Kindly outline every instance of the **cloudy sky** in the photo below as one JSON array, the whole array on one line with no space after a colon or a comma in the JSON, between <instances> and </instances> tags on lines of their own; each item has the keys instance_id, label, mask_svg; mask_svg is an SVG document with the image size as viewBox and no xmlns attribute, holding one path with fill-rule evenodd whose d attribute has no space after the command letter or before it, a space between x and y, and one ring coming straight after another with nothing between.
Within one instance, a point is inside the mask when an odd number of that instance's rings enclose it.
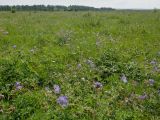
<instances>
[{"instance_id":1,"label":"cloudy sky","mask_svg":"<svg viewBox=\"0 0 160 120\"><path fill-rule=\"evenodd\" d=\"M98 7L104 7L121 8L138 8L145 9L160 8L160 0L0 0L0 5L30 5L40 4L49 5L47 4L54 5L67 5L65 6L72 5L82 5Z\"/></svg>"}]
</instances>

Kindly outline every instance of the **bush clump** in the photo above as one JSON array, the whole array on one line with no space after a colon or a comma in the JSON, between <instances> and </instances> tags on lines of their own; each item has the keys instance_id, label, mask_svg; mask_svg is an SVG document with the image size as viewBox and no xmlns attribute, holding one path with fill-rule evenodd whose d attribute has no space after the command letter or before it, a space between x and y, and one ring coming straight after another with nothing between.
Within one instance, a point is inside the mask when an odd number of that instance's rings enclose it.
<instances>
[{"instance_id":1,"label":"bush clump","mask_svg":"<svg viewBox=\"0 0 160 120\"><path fill-rule=\"evenodd\" d=\"M11 13L15 13L16 11L16 9L14 5L12 8L11 6Z\"/></svg>"},{"instance_id":2,"label":"bush clump","mask_svg":"<svg viewBox=\"0 0 160 120\"><path fill-rule=\"evenodd\" d=\"M141 68L139 66L136 62L124 62L127 60L121 60L119 55L112 49L110 49L103 53L99 60L97 60L97 65L95 66L98 66L101 76L102 79L104 79L111 76L115 74L120 74L118 75L125 74L128 78L136 80L140 80L144 78L145 78L144 70Z\"/></svg>"},{"instance_id":3,"label":"bush clump","mask_svg":"<svg viewBox=\"0 0 160 120\"><path fill-rule=\"evenodd\" d=\"M65 31L64 30L60 31L57 35L58 41L57 39L57 44L61 46L62 46L69 43L71 40L72 35L72 31Z\"/></svg>"}]
</instances>

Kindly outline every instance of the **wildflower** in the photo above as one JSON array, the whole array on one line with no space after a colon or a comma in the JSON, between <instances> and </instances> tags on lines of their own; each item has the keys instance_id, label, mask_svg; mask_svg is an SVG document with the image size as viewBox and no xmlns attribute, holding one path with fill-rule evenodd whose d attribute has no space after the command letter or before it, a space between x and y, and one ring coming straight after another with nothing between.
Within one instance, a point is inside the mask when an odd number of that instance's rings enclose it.
<instances>
[{"instance_id":1,"label":"wildflower","mask_svg":"<svg viewBox=\"0 0 160 120\"><path fill-rule=\"evenodd\" d=\"M148 97L147 96L145 93L144 95L140 95L139 98L140 100L144 100Z\"/></svg>"},{"instance_id":2,"label":"wildflower","mask_svg":"<svg viewBox=\"0 0 160 120\"><path fill-rule=\"evenodd\" d=\"M102 83L98 82L95 82L94 85L95 88L102 88L103 87Z\"/></svg>"},{"instance_id":3,"label":"wildflower","mask_svg":"<svg viewBox=\"0 0 160 120\"><path fill-rule=\"evenodd\" d=\"M72 67L71 64L67 64L67 68L71 68Z\"/></svg>"},{"instance_id":4,"label":"wildflower","mask_svg":"<svg viewBox=\"0 0 160 120\"><path fill-rule=\"evenodd\" d=\"M14 50L17 46L15 45L13 45Z\"/></svg>"},{"instance_id":5,"label":"wildflower","mask_svg":"<svg viewBox=\"0 0 160 120\"><path fill-rule=\"evenodd\" d=\"M155 65L158 63L154 60L153 59L150 63L150 64Z\"/></svg>"},{"instance_id":6,"label":"wildflower","mask_svg":"<svg viewBox=\"0 0 160 120\"><path fill-rule=\"evenodd\" d=\"M100 41L98 40L96 40L96 46L99 46L100 45Z\"/></svg>"},{"instance_id":7,"label":"wildflower","mask_svg":"<svg viewBox=\"0 0 160 120\"><path fill-rule=\"evenodd\" d=\"M86 81L85 80L84 76L83 78L81 78L82 81Z\"/></svg>"},{"instance_id":8,"label":"wildflower","mask_svg":"<svg viewBox=\"0 0 160 120\"><path fill-rule=\"evenodd\" d=\"M77 67L79 69L83 66L80 64L78 64Z\"/></svg>"},{"instance_id":9,"label":"wildflower","mask_svg":"<svg viewBox=\"0 0 160 120\"><path fill-rule=\"evenodd\" d=\"M153 71L158 72L159 70L157 66L156 65L153 69Z\"/></svg>"},{"instance_id":10,"label":"wildflower","mask_svg":"<svg viewBox=\"0 0 160 120\"><path fill-rule=\"evenodd\" d=\"M15 85L16 87L20 85L20 82L16 82Z\"/></svg>"},{"instance_id":11,"label":"wildflower","mask_svg":"<svg viewBox=\"0 0 160 120\"><path fill-rule=\"evenodd\" d=\"M60 93L60 89L59 85L54 85L54 92L55 94L59 94Z\"/></svg>"},{"instance_id":12,"label":"wildflower","mask_svg":"<svg viewBox=\"0 0 160 120\"><path fill-rule=\"evenodd\" d=\"M16 90L20 90L24 87L19 83L21 82L16 82L15 84Z\"/></svg>"},{"instance_id":13,"label":"wildflower","mask_svg":"<svg viewBox=\"0 0 160 120\"><path fill-rule=\"evenodd\" d=\"M17 86L16 89L18 90L20 90L24 87L20 86Z\"/></svg>"},{"instance_id":14,"label":"wildflower","mask_svg":"<svg viewBox=\"0 0 160 120\"><path fill-rule=\"evenodd\" d=\"M1 101L4 97L4 95L0 94L0 99Z\"/></svg>"},{"instance_id":15,"label":"wildflower","mask_svg":"<svg viewBox=\"0 0 160 120\"><path fill-rule=\"evenodd\" d=\"M125 74L122 74L121 78L120 79L125 83L129 82L127 80L127 76L126 78Z\"/></svg>"},{"instance_id":16,"label":"wildflower","mask_svg":"<svg viewBox=\"0 0 160 120\"><path fill-rule=\"evenodd\" d=\"M149 83L152 87L155 82L153 79L152 79L149 79Z\"/></svg>"},{"instance_id":17,"label":"wildflower","mask_svg":"<svg viewBox=\"0 0 160 120\"><path fill-rule=\"evenodd\" d=\"M33 49L31 49L30 52L34 53L36 51Z\"/></svg>"},{"instance_id":18,"label":"wildflower","mask_svg":"<svg viewBox=\"0 0 160 120\"><path fill-rule=\"evenodd\" d=\"M65 96L61 96L57 99L57 103L61 105L62 107L66 107L68 104L68 98Z\"/></svg>"},{"instance_id":19,"label":"wildflower","mask_svg":"<svg viewBox=\"0 0 160 120\"><path fill-rule=\"evenodd\" d=\"M90 60L87 60L86 63L92 68L96 67L95 66L94 62Z\"/></svg>"}]
</instances>

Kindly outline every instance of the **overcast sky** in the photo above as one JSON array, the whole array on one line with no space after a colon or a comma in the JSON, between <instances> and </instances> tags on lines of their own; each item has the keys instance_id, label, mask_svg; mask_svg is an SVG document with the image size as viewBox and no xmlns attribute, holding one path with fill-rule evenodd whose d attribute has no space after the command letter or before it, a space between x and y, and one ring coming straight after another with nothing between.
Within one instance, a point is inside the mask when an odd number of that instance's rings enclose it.
<instances>
[{"instance_id":1,"label":"overcast sky","mask_svg":"<svg viewBox=\"0 0 160 120\"><path fill-rule=\"evenodd\" d=\"M35 5L39 4L50 5L67 5L65 6L72 5L82 5L89 6L100 7L104 7L121 8L136 8L147 9L160 8L160 0L0 0L0 5Z\"/></svg>"}]
</instances>

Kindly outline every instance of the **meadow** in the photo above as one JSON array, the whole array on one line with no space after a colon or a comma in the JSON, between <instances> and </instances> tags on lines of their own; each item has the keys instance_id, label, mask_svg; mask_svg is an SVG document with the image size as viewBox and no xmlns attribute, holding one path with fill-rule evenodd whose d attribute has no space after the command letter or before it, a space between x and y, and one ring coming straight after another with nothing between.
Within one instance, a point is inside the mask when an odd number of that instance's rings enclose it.
<instances>
[{"instance_id":1,"label":"meadow","mask_svg":"<svg viewBox=\"0 0 160 120\"><path fill-rule=\"evenodd\" d=\"M44 12L18 12L14 13L8 12L0 12L0 119L3 120L64 120L160 120L160 11L120 11L98 12Z\"/></svg>"}]
</instances>

